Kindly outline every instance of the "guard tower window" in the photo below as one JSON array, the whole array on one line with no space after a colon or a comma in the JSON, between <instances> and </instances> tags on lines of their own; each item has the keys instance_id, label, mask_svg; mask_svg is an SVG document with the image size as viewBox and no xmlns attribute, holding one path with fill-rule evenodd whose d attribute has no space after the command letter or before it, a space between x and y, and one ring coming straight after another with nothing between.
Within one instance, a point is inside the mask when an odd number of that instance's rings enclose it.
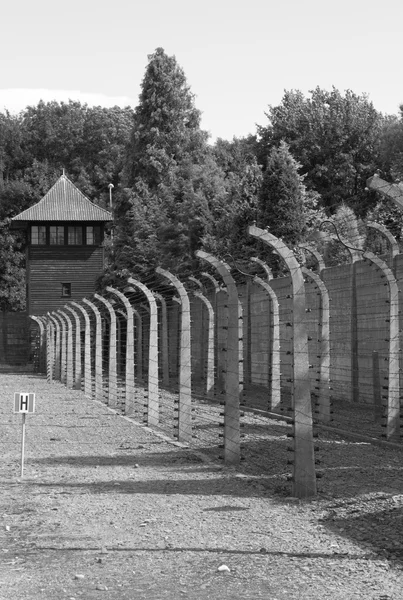
<instances>
[{"instance_id":1,"label":"guard tower window","mask_svg":"<svg viewBox=\"0 0 403 600\"><path fill-rule=\"evenodd\" d=\"M50 245L64 245L64 226L50 226Z\"/></svg>"},{"instance_id":2,"label":"guard tower window","mask_svg":"<svg viewBox=\"0 0 403 600\"><path fill-rule=\"evenodd\" d=\"M86 244L89 245L100 245L101 241L101 230L100 226L87 226L86 229Z\"/></svg>"},{"instance_id":3,"label":"guard tower window","mask_svg":"<svg viewBox=\"0 0 403 600\"><path fill-rule=\"evenodd\" d=\"M46 226L39 226L33 225L35 226L31 226L31 244L34 245L46 245Z\"/></svg>"},{"instance_id":4,"label":"guard tower window","mask_svg":"<svg viewBox=\"0 0 403 600\"><path fill-rule=\"evenodd\" d=\"M71 283L62 283L62 297L71 297Z\"/></svg>"},{"instance_id":5,"label":"guard tower window","mask_svg":"<svg viewBox=\"0 0 403 600\"><path fill-rule=\"evenodd\" d=\"M83 232L81 226L69 226L68 229L68 244L71 245L82 245Z\"/></svg>"}]
</instances>

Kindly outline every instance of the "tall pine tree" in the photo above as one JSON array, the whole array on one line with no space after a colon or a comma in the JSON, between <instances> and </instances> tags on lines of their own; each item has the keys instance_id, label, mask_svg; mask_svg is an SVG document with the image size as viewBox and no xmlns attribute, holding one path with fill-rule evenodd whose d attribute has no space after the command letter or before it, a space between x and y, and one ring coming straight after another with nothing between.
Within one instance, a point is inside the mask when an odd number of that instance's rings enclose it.
<instances>
[{"instance_id":1,"label":"tall pine tree","mask_svg":"<svg viewBox=\"0 0 403 600\"><path fill-rule=\"evenodd\" d=\"M208 134L200 129L200 112L196 107L184 73L174 57L168 57L162 48L158 48L149 58L138 105L134 113L133 127L122 176L123 191L117 198L116 268L143 272L151 270L158 264L175 271L179 268L189 268L194 258L194 252L200 247L202 238L211 228L215 205L225 193L221 171L217 166L207 142Z\"/></svg>"},{"instance_id":2,"label":"tall pine tree","mask_svg":"<svg viewBox=\"0 0 403 600\"><path fill-rule=\"evenodd\" d=\"M307 213L305 205L307 194L303 179L298 171L300 166L290 153L288 145L282 141L278 148L273 148L268 157L259 198L259 226L268 227L270 232L277 237L283 239L286 244L294 246L303 239L307 226Z\"/></svg>"}]
</instances>

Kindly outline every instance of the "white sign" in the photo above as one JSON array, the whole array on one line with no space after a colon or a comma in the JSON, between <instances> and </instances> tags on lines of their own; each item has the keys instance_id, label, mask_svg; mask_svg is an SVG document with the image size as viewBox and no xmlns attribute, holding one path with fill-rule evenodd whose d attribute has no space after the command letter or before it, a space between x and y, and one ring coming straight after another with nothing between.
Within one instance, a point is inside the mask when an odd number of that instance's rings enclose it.
<instances>
[{"instance_id":1,"label":"white sign","mask_svg":"<svg viewBox=\"0 0 403 600\"><path fill-rule=\"evenodd\" d=\"M14 395L14 413L35 413L35 393L20 393L16 392Z\"/></svg>"}]
</instances>

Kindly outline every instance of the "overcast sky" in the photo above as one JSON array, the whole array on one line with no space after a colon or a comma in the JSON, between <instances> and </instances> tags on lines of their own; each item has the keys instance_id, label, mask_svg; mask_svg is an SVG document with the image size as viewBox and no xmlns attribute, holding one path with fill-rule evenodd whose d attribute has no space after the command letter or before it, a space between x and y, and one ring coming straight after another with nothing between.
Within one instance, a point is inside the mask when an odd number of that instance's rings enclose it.
<instances>
[{"instance_id":1,"label":"overcast sky","mask_svg":"<svg viewBox=\"0 0 403 600\"><path fill-rule=\"evenodd\" d=\"M333 85L341 91L350 89L358 94L367 93L377 109L390 114L396 113L403 100L402 58L403 54L403 3L391 0L375 3L368 0L340 0L333 2L321 0L205 0L197 4L187 0L116 0L109 2L90 0L71 0L63 4L48 0L22 0L9 3L2 9L0 43L0 110L7 108L13 112L39 101L77 99L90 104L136 106L149 54L160 46L170 55L174 55L183 68L196 99L196 105L203 113L202 127L211 133L212 139L246 135L256 131L256 124L266 124L267 105L280 103L284 89L300 89L305 93L317 86L330 90Z\"/></svg>"}]
</instances>

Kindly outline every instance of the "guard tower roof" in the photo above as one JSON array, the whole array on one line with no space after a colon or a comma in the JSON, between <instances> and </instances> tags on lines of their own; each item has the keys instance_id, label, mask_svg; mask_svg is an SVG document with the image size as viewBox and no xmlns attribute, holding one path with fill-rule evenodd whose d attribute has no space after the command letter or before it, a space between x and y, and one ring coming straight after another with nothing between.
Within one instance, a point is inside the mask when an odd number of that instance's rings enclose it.
<instances>
[{"instance_id":1,"label":"guard tower roof","mask_svg":"<svg viewBox=\"0 0 403 600\"><path fill-rule=\"evenodd\" d=\"M59 222L68 221L85 221L108 222L113 220L112 214L108 211L96 205L90 200L63 174L39 202L12 218L13 222L43 222L55 221Z\"/></svg>"}]
</instances>

